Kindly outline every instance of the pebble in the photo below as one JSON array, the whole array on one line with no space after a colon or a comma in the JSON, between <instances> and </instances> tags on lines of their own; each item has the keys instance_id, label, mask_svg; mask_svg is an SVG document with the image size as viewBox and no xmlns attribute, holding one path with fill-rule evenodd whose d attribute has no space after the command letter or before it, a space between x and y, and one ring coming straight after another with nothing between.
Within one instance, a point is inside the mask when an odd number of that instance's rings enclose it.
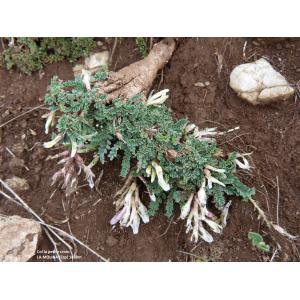
<instances>
[{"instance_id":1,"label":"pebble","mask_svg":"<svg viewBox=\"0 0 300 300\"><path fill-rule=\"evenodd\" d=\"M106 243L109 247L113 247L114 246L118 243L118 240L112 236L108 236L107 240L106 238Z\"/></svg>"},{"instance_id":2,"label":"pebble","mask_svg":"<svg viewBox=\"0 0 300 300\"><path fill-rule=\"evenodd\" d=\"M283 48L281 44L277 44L276 46L277 50L282 50Z\"/></svg>"},{"instance_id":3,"label":"pebble","mask_svg":"<svg viewBox=\"0 0 300 300\"><path fill-rule=\"evenodd\" d=\"M205 87L206 85L204 83L200 82L197 82L193 85L196 87Z\"/></svg>"},{"instance_id":4,"label":"pebble","mask_svg":"<svg viewBox=\"0 0 300 300\"><path fill-rule=\"evenodd\" d=\"M31 135L36 136L37 134L33 129L29 128L29 131Z\"/></svg>"}]
</instances>

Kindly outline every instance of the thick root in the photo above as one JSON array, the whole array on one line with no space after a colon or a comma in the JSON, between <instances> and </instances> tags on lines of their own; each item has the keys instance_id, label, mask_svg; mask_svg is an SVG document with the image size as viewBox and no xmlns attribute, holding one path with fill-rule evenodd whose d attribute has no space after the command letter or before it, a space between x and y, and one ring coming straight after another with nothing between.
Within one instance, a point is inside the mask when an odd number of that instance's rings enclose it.
<instances>
[{"instance_id":1,"label":"thick root","mask_svg":"<svg viewBox=\"0 0 300 300\"><path fill-rule=\"evenodd\" d=\"M98 84L99 92L108 94L107 103L109 103L116 98L120 98L125 101L134 96L141 93L146 95L149 91L158 71L164 67L171 57L175 49L175 42L172 38L167 38L154 45L148 56L144 59L130 65L117 72L111 72L107 80Z\"/></svg>"}]
</instances>

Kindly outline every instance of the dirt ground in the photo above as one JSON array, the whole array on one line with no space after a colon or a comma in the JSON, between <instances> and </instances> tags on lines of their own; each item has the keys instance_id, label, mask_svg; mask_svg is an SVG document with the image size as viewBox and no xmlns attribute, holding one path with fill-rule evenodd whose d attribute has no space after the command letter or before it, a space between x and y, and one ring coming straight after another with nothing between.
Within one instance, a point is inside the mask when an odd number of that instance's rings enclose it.
<instances>
[{"instance_id":1,"label":"dirt ground","mask_svg":"<svg viewBox=\"0 0 300 300\"><path fill-rule=\"evenodd\" d=\"M234 66L257 59L264 56L287 78L290 83L296 85L300 75L300 39L288 39L282 40L234 38L179 38L174 55L153 85L154 89L170 88L170 98L166 101L176 117L187 117L198 125L230 129L240 125L240 130L235 134L226 137L221 143L226 151L253 152L252 159L255 166L252 175L241 174L243 181L257 190L255 198L272 221L277 222L277 205L279 210L278 220L280 225L292 234L300 234L300 100L294 99L265 106L252 106L239 99L229 87L229 75ZM14 175L28 179L30 190L18 194L39 214L48 222L56 225L69 232L112 261L269 261L275 251L274 261L300 261L298 241L291 242L272 232L259 220L251 204L234 198L230 212L228 225L222 236L215 236L215 242L210 245L201 240L196 246L190 243L184 229L184 222L178 220L178 213L170 222L161 211L149 224L141 226L139 235L134 236L130 230L117 228L113 230L108 222L114 213L112 196L123 183L119 175L120 165L118 161L105 164L99 192L90 190L86 185L80 186L77 193L66 199L62 191L57 190L50 200L55 188L50 186L50 178L58 168L55 161L45 161L48 155L54 153L41 147L41 142L47 141L48 137L44 133L44 122L41 117L45 110L40 108L0 128L0 178L5 179ZM34 107L41 105L52 76L57 75L62 79L72 79L72 64L65 62L46 66L43 71L30 76L24 75L15 70L9 71L0 68L0 124ZM111 66L111 70L117 70L141 58L133 38L121 38L118 42ZM249 231L260 232L271 246L271 252L264 254L251 246L247 236ZM27 212L0 196L0 213L11 215L16 214L26 217L30 216ZM78 261L98 261L96 257L78 246ZM14 152L17 157L23 159L28 170L16 162L6 148ZM51 245L45 236L39 245L39 249L51 249ZM102 48L112 49L113 39L102 40L104 44ZM204 88L195 86L196 82L209 82L209 86ZM68 216L70 228L67 223L57 225ZM246 48L243 55L243 48L247 40ZM40 260L34 256L33 261Z\"/></svg>"}]
</instances>

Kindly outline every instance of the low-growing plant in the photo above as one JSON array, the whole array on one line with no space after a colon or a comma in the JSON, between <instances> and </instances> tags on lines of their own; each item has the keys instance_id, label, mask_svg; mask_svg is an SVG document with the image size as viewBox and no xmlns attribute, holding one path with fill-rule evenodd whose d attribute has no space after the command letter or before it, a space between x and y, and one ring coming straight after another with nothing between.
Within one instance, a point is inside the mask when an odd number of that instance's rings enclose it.
<instances>
[{"instance_id":1,"label":"low-growing plant","mask_svg":"<svg viewBox=\"0 0 300 300\"><path fill-rule=\"evenodd\" d=\"M120 175L127 178L122 189L117 192L115 204L117 213L111 220L111 225L131 226L134 233L138 233L141 219L145 224L156 214L160 207L164 205L166 217L172 217L175 206L179 206L181 213L180 218L186 220L186 232L192 232L190 240L197 241L199 236L207 242L212 242L213 238L206 228L220 234L225 226L231 201L226 203L227 196L238 196L245 200L249 199L255 193L254 189L243 184L235 174L237 168L250 169L245 155L234 152L225 155L217 145L216 136L225 134L214 128L200 129L186 119L174 120L170 111L164 103L168 96L168 89L155 94L151 93L147 100L140 94L125 101L117 98L107 103L107 96L99 87L107 77L107 71L103 68L92 76L82 79L78 77L69 81L63 81L56 77L52 79L50 88L45 100L51 111L47 116L45 130L48 134L50 126L57 125L51 141L44 144L47 149L61 143L66 150L52 158L61 157L63 168L53 175L53 183L60 181L68 196L76 190L79 174L82 169L91 188L93 188L95 175L91 169L98 161L102 166L107 160L122 159ZM92 152L94 156L90 164L85 164L81 155ZM149 200L142 199L141 188L148 194ZM210 203L214 203L217 213L208 208Z\"/></svg>"},{"instance_id":2,"label":"low-growing plant","mask_svg":"<svg viewBox=\"0 0 300 300\"><path fill-rule=\"evenodd\" d=\"M137 37L136 39L136 43L138 47L139 51L143 58L145 58L147 55L148 54L146 42L144 38L142 37Z\"/></svg>"},{"instance_id":3,"label":"low-growing plant","mask_svg":"<svg viewBox=\"0 0 300 300\"><path fill-rule=\"evenodd\" d=\"M90 51L95 47L95 41L91 38L34 38L22 37L20 38L3 38L3 44L5 47L1 54L1 59L6 68L10 69L15 66L16 67L26 74L30 74L35 71L42 69L45 64L61 61L65 59L69 60L70 62L74 62L81 57L89 55Z\"/></svg>"},{"instance_id":4,"label":"low-growing plant","mask_svg":"<svg viewBox=\"0 0 300 300\"><path fill-rule=\"evenodd\" d=\"M249 232L248 234L248 238L249 238L253 246L258 248L260 250L264 252L269 252L270 250L270 246L264 242L263 238L259 233L255 232Z\"/></svg>"}]
</instances>

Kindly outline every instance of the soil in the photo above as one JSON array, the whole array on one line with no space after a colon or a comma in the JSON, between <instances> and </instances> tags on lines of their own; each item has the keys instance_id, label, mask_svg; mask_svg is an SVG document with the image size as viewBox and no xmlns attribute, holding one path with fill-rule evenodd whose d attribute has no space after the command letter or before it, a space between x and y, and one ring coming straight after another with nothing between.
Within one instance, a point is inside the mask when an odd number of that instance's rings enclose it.
<instances>
[{"instance_id":1,"label":"soil","mask_svg":"<svg viewBox=\"0 0 300 300\"><path fill-rule=\"evenodd\" d=\"M289 82L296 85L299 79L300 63L300 39L281 39L273 40L237 38L185 38L177 40L177 47L172 58L154 83L153 89L170 88L170 98L166 101L176 117L187 117L201 127L217 127L221 129L228 129L240 126L239 131L226 137L219 141L225 151L253 152L252 160L255 167L251 175L243 173L239 174L245 183L256 188L255 199L273 222L277 222L291 234L300 234L300 134L300 110L298 98L263 106L252 106L237 97L228 85L229 75L233 67L244 62L252 61L264 56L287 78ZM215 242L209 245L202 241L195 245L191 244L188 237L185 233L184 222L178 220L178 213L170 222L161 211L149 224L141 226L140 232L136 237L129 229L111 228L109 221L114 213L112 195L122 186L123 180L119 177L120 162L107 163L104 167L99 191L91 190L85 185L80 186L75 194L66 199L63 192L50 185L50 178L58 168L55 161L46 161L46 157L54 152L42 148L40 143L49 140L44 133L44 123L40 116L47 110L39 108L8 124L0 129L0 179L7 179L14 175L28 180L31 189L18 193L31 207L49 223L57 226L72 234L111 261L271 261L299 261L299 242L286 239L271 231L257 217L257 213L251 204L234 198L230 212L228 224L221 236L215 236ZM57 75L62 79L72 79L72 64L64 62L46 66L42 72L38 72L30 76L24 75L15 70L7 71L0 68L0 124L34 107L41 105L52 76ZM133 38L121 38L118 42L112 61L111 70L117 70L142 58ZM251 246L247 236L249 231L260 232L272 250L268 253L263 253ZM0 213L30 217L26 211L0 196ZM97 257L78 246L77 261L98 261ZM12 163L12 156L6 149L13 151L17 157L24 160L25 165L29 170L16 163ZM52 246L44 235L39 246L39 250L52 250ZM114 39L101 39L104 48L111 49ZM195 86L195 83L210 81L206 88ZM69 216L69 224L58 224ZM222 58L222 63L218 65L217 55ZM41 261L36 255L32 261ZM243 48L247 40L247 44L243 56ZM62 244L59 249L65 250Z\"/></svg>"}]
</instances>

